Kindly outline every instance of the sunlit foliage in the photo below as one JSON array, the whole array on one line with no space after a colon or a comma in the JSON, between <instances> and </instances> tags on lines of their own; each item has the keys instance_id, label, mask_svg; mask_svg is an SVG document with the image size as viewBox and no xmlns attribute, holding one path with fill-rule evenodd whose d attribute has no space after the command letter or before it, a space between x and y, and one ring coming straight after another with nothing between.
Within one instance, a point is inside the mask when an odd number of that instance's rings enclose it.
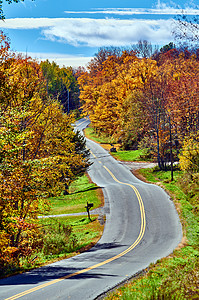
<instances>
[{"instance_id":1,"label":"sunlit foliage","mask_svg":"<svg viewBox=\"0 0 199 300\"><path fill-rule=\"evenodd\" d=\"M71 181L83 174L89 165L88 160L88 152L85 147L85 141L79 133L74 133L72 125L74 119L70 116L65 114L59 102L48 96L46 85L41 68L38 63L30 58L9 53L9 44L5 36L1 33L0 67L0 183L0 271L11 266L18 264L19 258L28 255L34 250L41 246L42 241L37 223L37 217L48 208L47 197L59 194L66 190Z\"/></svg>"}]
</instances>

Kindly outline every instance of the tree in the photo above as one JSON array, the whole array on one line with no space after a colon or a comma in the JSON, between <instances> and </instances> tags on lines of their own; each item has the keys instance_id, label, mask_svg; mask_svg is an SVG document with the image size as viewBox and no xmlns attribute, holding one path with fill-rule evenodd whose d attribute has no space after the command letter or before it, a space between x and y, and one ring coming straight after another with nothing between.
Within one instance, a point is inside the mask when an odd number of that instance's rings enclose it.
<instances>
[{"instance_id":1,"label":"tree","mask_svg":"<svg viewBox=\"0 0 199 300\"><path fill-rule=\"evenodd\" d=\"M103 63L107 60L109 56L120 57L122 53L122 49L119 47L100 47L98 51L94 56L94 57L88 65L88 70L89 68L90 73L92 76L96 76L98 72L100 72L101 71L103 67Z\"/></svg>"},{"instance_id":2,"label":"tree","mask_svg":"<svg viewBox=\"0 0 199 300\"><path fill-rule=\"evenodd\" d=\"M55 62L50 63L47 59L46 61L42 61L40 64L43 72L43 74L46 80L48 93L50 97L56 98L61 102L64 108L64 111L69 113L70 110L78 109L79 107L79 91L76 76L75 78L75 73L71 67L64 67L60 68Z\"/></svg>"},{"instance_id":3,"label":"tree","mask_svg":"<svg viewBox=\"0 0 199 300\"><path fill-rule=\"evenodd\" d=\"M192 134L188 136L186 136L183 142L183 145L181 153L179 157L180 161L180 166L182 170L190 173L191 174L195 173L199 173L199 135L197 132L196 134Z\"/></svg>"},{"instance_id":4,"label":"tree","mask_svg":"<svg viewBox=\"0 0 199 300\"><path fill-rule=\"evenodd\" d=\"M170 44L164 45L161 49L160 47L160 52L163 53L165 53L172 49L175 49L176 47L174 43L172 42L168 43Z\"/></svg>"},{"instance_id":5,"label":"tree","mask_svg":"<svg viewBox=\"0 0 199 300\"><path fill-rule=\"evenodd\" d=\"M152 44L146 40L139 40L137 44L134 47L133 45L133 49L137 52L138 56L144 58L148 58L152 57L153 54L157 52L158 48L158 46L152 46Z\"/></svg>"},{"instance_id":6,"label":"tree","mask_svg":"<svg viewBox=\"0 0 199 300\"><path fill-rule=\"evenodd\" d=\"M120 84L124 81L123 78L126 74L126 70L130 68L132 62L137 59L134 51L128 52L124 50L120 56L114 55L116 54L107 56L107 59L100 64L98 69L96 63L90 70L90 72L84 72L78 79L80 87L80 99L83 105L83 110L88 113L91 121L96 130L100 133L104 133L106 135L111 134L117 135L119 126L120 118L120 111L123 99L126 95L125 87L120 89ZM121 75L121 78L117 77Z\"/></svg>"},{"instance_id":7,"label":"tree","mask_svg":"<svg viewBox=\"0 0 199 300\"><path fill-rule=\"evenodd\" d=\"M177 16L174 22L173 34L176 41L177 41L181 44L185 43L186 44L198 45L199 41L199 15L197 14L196 14L193 16L188 16L185 11L182 10L182 14ZM197 9L197 6L194 7Z\"/></svg>"},{"instance_id":8,"label":"tree","mask_svg":"<svg viewBox=\"0 0 199 300\"><path fill-rule=\"evenodd\" d=\"M148 125L148 129L146 133L149 137L151 141L154 155L157 159L159 168L165 170L166 168L166 163L168 159L167 153L168 151L169 137L168 133L169 133L166 105L166 100L167 88L166 77L160 68L156 67L156 68L147 82L144 89L143 94L142 101L144 106L145 114L149 118L146 118Z\"/></svg>"},{"instance_id":9,"label":"tree","mask_svg":"<svg viewBox=\"0 0 199 300\"><path fill-rule=\"evenodd\" d=\"M198 208L198 202L199 180L199 136L198 132L196 133L192 133L188 135L185 136L182 147L179 157L179 162L180 168L184 171L183 178L181 181L181 185L184 192L188 195L188 199L190 203L196 205L196 208Z\"/></svg>"},{"instance_id":10,"label":"tree","mask_svg":"<svg viewBox=\"0 0 199 300\"><path fill-rule=\"evenodd\" d=\"M199 93L198 88L198 84L199 64L197 54L185 49L182 50L173 48L175 44L171 43L163 47L155 59L141 58L135 55L135 52L123 51L120 56L112 55L108 56L100 65L98 69L96 64L95 72L85 72L79 77L80 91L80 99L82 100L84 112L89 114L92 124L98 133L102 133L106 135L111 136L120 141L123 148L136 148L142 139L146 138L157 160L160 169L166 170L169 162L171 166L171 181L173 178L173 161L178 159L178 154L185 136L196 133L199 127L198 98Z\"/></svg>"},{"instance_id":11,"label":"tree","mask_svg":"<svg viewBox=\"0 0 199 300\"><path fill-rule=\"evenodd\" d=\"M133 90L124 100L123 105L123 109L121 114L122 118L122 128L120 132L120 135L119 140L123 149L137 149L138 144L140 140L144 135L144 132L146 132L148 123L147 122L148 118L146 114L145 107L142 101L141 100L143 97L143 91L141 90ZM143 115L145 115L145 118L143 118Z\"/></svg>"},{"instance_id":12,"label":"tree","mask_svg":"<svg viewBox=\"0 0 199 300\"><path fill-rule=\"evenodd\" d=\"M0 97L0 238L1 242L0 255L0 267L2 273L8 265L18 264L20 257L29 255L35 249L39 246L39 233L37 223L37 218L49 205L46 197L62 193L75 178L82 175L90 164L88 161L88 152L85 147L85 142L78 132L75 133L71 124L75 121L72 117L64 113L61 105L58 101L48 97L46 85L41 68L38 63L30 58L8 53L9 45L3 35L0 53L0 88L1 92Z\"/></svg>"}]
</instances>

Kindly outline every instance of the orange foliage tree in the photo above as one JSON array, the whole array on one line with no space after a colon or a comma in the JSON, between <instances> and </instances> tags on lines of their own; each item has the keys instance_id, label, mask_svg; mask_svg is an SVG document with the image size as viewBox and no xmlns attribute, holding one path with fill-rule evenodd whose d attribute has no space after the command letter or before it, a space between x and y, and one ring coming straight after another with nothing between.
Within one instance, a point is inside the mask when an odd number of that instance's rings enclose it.
<instances>
[{"instance_id":1,"label":"orange foliage tree","mask_svg":"<svg viewBox=\"0 0 199 300\"><path fill-rule=\"evenodd\" d=\"M156 60L137 57L133 51L124 51L118 54L113 54L105 56L101 63L97 59L98 65L93 60L89 68L88 72L84 72L79 78L80 90L80 96L85 113L89 114L92 124L98 133L114 136L121 142L124 148L133 147L137 147L139 141L148 135L148 142L150 139L153 151L158 160L160 169L165 169L167 163L177 157L184 137L188 132L197 132L199 124L198 105L199 101L198 96L198 86L199 63L196 55L191 53L186 50L182 52L173 48L169 51L163 52L155 56Z\"/></svg>"},{"instance_id":2,"label":"orange foliage tree","mask_svg":"<svg viewBox=\"0 0 199 300\"><path fill-rule=\"evenodd\" d=\"M9 45L4 35L2 33L0 56L0 85L1 89L0 104L0 238L1 242L0 253L0 269L3 270L14 264L18 264L20 256L26 256L39 247L41 241L37 223L37 217L48 208L48 201L45 199L49 196L59 194L66 189L70 182L83 173L89 165L88 158L88 152L85 147L85 142L78 132L74 132L71 124L74 122L73 118L64 114L62 108L58 102L48 98L46 86L42 71L38 63L30 58L25 58L8 53Z\"/></svg>"}]
</instances>

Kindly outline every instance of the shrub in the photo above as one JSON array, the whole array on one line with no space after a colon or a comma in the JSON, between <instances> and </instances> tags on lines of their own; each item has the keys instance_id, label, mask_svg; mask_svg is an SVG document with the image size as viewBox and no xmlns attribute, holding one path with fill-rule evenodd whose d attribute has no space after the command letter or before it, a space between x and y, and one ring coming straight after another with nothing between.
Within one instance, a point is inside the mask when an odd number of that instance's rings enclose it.
<instances>
[{"instance_id":1,"label":"shrub","mask_svg":"<svg viewBox=\"0 0 199 300\"><path fill-rule=\"evenodd\" d=\"M53 255L65 253L73 251L78 245L77 238L72 232L72 227L69 225L58 222L53 224L43 230L45 235L44 240L43 251L44 255Z\"/></svg>"}]
</instances>

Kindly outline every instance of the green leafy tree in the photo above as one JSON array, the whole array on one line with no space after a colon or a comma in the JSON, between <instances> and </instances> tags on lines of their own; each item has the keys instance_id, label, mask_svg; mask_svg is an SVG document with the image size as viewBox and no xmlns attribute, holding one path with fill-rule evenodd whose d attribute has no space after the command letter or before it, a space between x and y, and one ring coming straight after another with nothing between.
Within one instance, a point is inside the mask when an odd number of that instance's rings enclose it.
<instances>
[{"instance_id":1,"label":"green leafy tree","mask_svg":"<svg viewBox=\"0 0 199 300\"><path fill-rule=\"evenodd\" d=\"M47 83L47 87L48 93L51 97L58 99L62 104L64 108L65 112L70 112L68 111L73 110L79 108L79 91L77 81L75 75L75 73L71 67L64 67L60 68L55 62L50 63L47 59L46 61L42 61L40 65L43 71L43 73Z\"/></svg>"}]
</instances>

